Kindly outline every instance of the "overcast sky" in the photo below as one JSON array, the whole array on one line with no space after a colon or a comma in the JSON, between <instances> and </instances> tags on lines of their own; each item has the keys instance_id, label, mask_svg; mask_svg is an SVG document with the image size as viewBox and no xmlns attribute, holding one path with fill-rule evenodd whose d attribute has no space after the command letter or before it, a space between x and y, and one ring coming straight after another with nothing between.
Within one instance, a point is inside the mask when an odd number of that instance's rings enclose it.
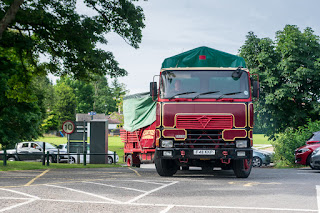
<instances>
[{"instance_id":1,"label":"overcast sky","mask_svg":"<svg viewBox=\"0 0 320 213\"><path fill-rule=\"evenodd\" d=\"M131 94L149 91L149 84L152 80L154 75L158 75L163 61L166 58L200 46L206 46L233 54L237 54L239 49L243 44L249 31L253 31L259 38L268 37L274 39L275 32L283 29L286 24L297 25L302 31L307 27L311 27L315 32L315 34L320 35L320 1L316 0L270 0L266 1L256 0L175 0L150 0L146 1L140 1L139 5L143 8L146 19L143 34L142 42L139 49L135 49L130 46L121 38L115 34L111 34L107 35L108 45L99 47L113 53L120 66L128 71L128 76L119 78L120 82L124 83ZM84 8L80 6L79 10L85 13Z\"/></svg>"}]
</instances>

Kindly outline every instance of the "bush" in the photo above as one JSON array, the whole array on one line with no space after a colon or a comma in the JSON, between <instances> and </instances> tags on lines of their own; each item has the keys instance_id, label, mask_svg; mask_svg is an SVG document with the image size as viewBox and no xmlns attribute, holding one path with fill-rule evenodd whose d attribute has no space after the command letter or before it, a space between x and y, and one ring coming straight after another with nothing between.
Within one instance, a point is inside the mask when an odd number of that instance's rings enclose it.
<instances>
[{"instance_id":1,"label":"bush","mask_svg":"<svg viewBox=\"0 0 320 213\"><path fill-rule=\"evenodd\" d=\"M275 137L275 141L272 141L271 144L273 145L275 153L275 163L283 166L288 165L286 166L291 166L295 164L295 160L294 151L299 147L305 145L306 140L307 140L311 137L313 132L320 131L320 121L311 122L309 119L309 121L306 125L302 126L297 129L287 128L284 133L280 133Z\"/></svg>"}]
</instances>

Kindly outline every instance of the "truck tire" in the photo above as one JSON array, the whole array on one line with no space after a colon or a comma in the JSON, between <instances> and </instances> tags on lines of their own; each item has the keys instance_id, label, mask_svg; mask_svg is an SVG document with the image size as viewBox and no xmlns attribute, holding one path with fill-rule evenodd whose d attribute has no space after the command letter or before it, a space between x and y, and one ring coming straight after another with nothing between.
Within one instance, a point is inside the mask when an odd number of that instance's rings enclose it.
<instances>
[{"instance_id":1,"label":"truck tire","mask_svg":"<svg viewBox=\"0 0 320 213\"><path fill-rule=\"evenodd\" d=\"M252 167L252 158L250 159L246 159L234 160L233 162L233 166L234 174L235 174L237 178L247 178L250 174Z\"/></svg>"},{"instance_id":2,"label":"truck tire","mask_svg":"<svg viewBox=\"0 0 320 213\"><path fill-rule=\"evenodd\" d=\"M132 156L130 153L128 156L127 154L126 162L127 166L132 167L133 165L133 161Z\"/></svg>"},{"instance_id":3,"label":"truck tire","mask_svg":"<svg viewBox=\"0 0 320 213\"><path fill-rule=\"evenodd\" d=\"M174 160L164 159L157 158L155 159L155 163L156 169L157 171L160 176L166 176L164 177L172 176L176 173L178 169L178 165L176 164Z\"/></svg>"}]
</instances>

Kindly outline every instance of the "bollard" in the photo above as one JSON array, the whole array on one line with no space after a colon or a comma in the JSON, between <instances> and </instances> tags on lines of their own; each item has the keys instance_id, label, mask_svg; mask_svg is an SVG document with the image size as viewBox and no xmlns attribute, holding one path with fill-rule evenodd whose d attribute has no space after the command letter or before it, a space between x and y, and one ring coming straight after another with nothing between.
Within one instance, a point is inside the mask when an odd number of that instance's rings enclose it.
<instances>
[{"instance_id":1,"label":"bollard","mask_svg":"<svg viewBox=\"0 0 320 213\"><path fill-rule=\"evenodd\" d=\"M83 165L86 166L86 153L84 151L83 156Z\"/></svg>"},{"instance_id":2,"label":"bollard","mask_svg":"<svg viewBox=\"0 0 320 213\"><path fill-rule=\"evenodd\" d=\"M59 165L60 157L60 150L58 148L57 158L57 162Z\"/></svg>"},{"instance_id":3,"label":"bollard","mask_svg":"<svg viewBox=\"0 0 320 213\"><path fill-rule=\"evenodd\" d=\"M3 162L3 166L6 166L7 164L7 154L6 149L4 149L4 153Z\"/></svg>"},{"instance_id":4,"label":"bollard","mask_svg":"<svg viewBox=\"0 0 320 213\"><path fill-rule=\"evenodd\" d=\"M47 161L47 166L49 166L49 151L47 151L47 157L46 155Z\"/></svg>"},{"instance_id":5,"label":"bollard","mask_svg":"<svg viewBox=\"0 0 320 213\"><path fill-rule=\"evenodd\" d=\"M116 152L114 150L114 164L116 164Z\"/></svg>"},{"instance_id":6,"label":"bollard","mask_svg":"<svg viewBox=\"0 0 320 213\"><path fill-rule=\"evenodd\" d=\"M78 147L77 150L77 164L80 164L80 152Z\"/></svg>"},{"instance_id":7,"label":"bollard","mask_svg":"<svg viewBox=\"0 0 320 213\"><path fill-rule=\"evenodd\" d=\"M43 154L42 165L45 166L45 155L46 157L45 152L45 142L43 142Z\"/></svg>"}]
</instances>

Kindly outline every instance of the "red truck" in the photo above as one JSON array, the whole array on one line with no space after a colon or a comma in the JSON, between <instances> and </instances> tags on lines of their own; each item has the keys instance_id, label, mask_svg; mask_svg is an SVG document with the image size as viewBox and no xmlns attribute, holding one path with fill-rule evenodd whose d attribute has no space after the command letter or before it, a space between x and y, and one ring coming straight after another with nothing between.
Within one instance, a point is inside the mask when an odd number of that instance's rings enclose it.
<instances>
[{"instance_id":1,"label":"red truck","mask_svg":"<svg viewBox=\"0 0 320 213\"><path fill-rule=\"evenodd\" d=\"M173 176L179 169L188 170L190 166L196 166L209 171L216 167L224 169L233 169L236 177L247 178L251 172L252 164L252 136L254 112L253 107L253 98L258 98L259 92L259 84L249 72L243 58L206 47L201 47L164 59L158 81L150 83L150 92L128 96L124 100L124 128L121 132L121 138L124 143L124 152L127 165L140 167L140 163L154 162L159 176Z\"/></svg>"}]
</instances>

